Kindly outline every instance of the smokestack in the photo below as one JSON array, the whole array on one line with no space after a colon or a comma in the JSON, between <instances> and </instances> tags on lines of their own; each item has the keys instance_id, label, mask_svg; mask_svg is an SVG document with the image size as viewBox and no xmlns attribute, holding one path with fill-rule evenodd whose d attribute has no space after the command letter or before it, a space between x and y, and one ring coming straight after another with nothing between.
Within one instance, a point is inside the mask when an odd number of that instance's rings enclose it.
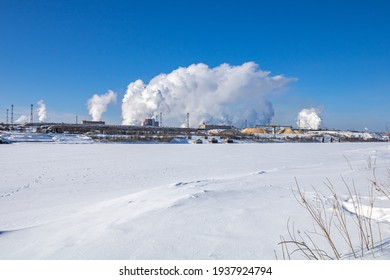
<instances>
[{"instance_id":1,"label":"smokestack","mask_svg":"<svg viewBox=\"0 0 390 280\"><path fill-rule=\"evenodd\" d=\"M9 120L8 116L9 110L9 109L6 109L6 123L8 126Z\"/></svg>"},{"instance_id":2,"label":"smokestack","mask_svg":"<svg viewBox=\"0 0 390 280\"><path fill-rule=\"evenodd\" d=\"M189 119L190 115L191 114L187 113L186 122L186 127L189 128Z\"/></svg>"},{"instance_id":3,"label":"smokestack","mask_svg":"<svg viewBox=\"0 0 390 280\"><path fill-rule=\"evenodd\" d=\"M163 125L162 118L162 112L160 112L160 127L164 126Z\"/></svg>"},{"instance_id":4,"label":"smokestack","mask_svg":"<svg viewBox=\"0 0 390 280\"><path fill-rule=\"evenodd\" d=\"M13 109L14 105L11 105L11 110L10 123L13 124Z\"/></svg>"},{"instance_id":5,"label":"smokestack","mask_svg":"<svg viewBox=\"0 0 390 280\"><path fill-rule=\"evenodd\" d=\"M31 104L30 120L31 125L33 122L33 104Z\"/></svg>"}]
</instances>

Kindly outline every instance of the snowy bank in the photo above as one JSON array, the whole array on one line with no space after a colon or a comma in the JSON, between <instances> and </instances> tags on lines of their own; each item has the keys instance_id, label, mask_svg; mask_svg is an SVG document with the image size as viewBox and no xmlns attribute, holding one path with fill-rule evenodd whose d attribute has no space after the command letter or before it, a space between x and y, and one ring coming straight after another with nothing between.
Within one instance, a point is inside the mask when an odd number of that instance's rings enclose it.
<instances>
[{"instance_id":1,"label":"snowy bank","mask_svg":"<svg viewBox=\"0 0 390 280\"><path fill-rule=\"evenodd\" d=\"M287 236L287 220L294 221L295 227L308 231L313 227L310 218L294 197L295 177L310 197L313 185L319 193L326 193L327 188L323 183L327 178L334 184L340 197L348 197L340 176L349 182L353 180L358 191L366 192L372 173L367 160L375 158L378 180L385 180L386 168L390 160L390 146L385 143L280 144L204 145L124 145L106 144L84 145L60 145L21 143L17 145L1 145L2 165L0 172L0 259L274 259L280 236ZM384 246L382 253L377 253L376 258L389 258L389 248L385 246L390 239L389 201L382 201L375 209L374 218L380 222ZM345 200L346 209L350 202ZM345 256L349 255L346 247Z\"/></svg>"}]
</instances>

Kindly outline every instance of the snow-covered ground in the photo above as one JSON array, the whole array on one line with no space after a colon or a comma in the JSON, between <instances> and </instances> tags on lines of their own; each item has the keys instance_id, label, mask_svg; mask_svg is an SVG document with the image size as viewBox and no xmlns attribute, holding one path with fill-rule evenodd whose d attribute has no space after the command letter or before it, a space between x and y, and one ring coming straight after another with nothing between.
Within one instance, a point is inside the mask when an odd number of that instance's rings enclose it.
<instances>
[{"instance_id":1,"label":"snow-covered ground","mask_svg":"<svg viewBox=\"0 0 390 280\"><path fill-rule=\"evenodd\" d=\"M367 195L374 169L379 182L388 182L388 169L390 162L390 145L386 143L251 144L219 145L186 145L164 144L150 145L128 144L93 144L87 145L40 143L17 143L9 145L0 145L1 166L0 171L0 259L275 259L275 253L281 258L280 236L288 237L288 222L302 232L313 232L313 223L307 212L297 201L294 195L297 180L309 199L316 199L313 187L323 196L323 201L330 201L332 196L324 183L329 180L343 201L346 214L349 219L353 217L354 209L342 178L361 195L363 207L368 205ZM375 221L375 234L379 224L380 234L375 236L376 248L370 253L365 254L365 258L390 259L390 202L381 193L376 192L375 208L372 217ZM344 258L348 258L350 251L340 238L335 237ZM318 245L328 250L327 244L318 237ZM325 204L327 211L331 212L331 204Z\"/></svg>"},{"instance_id":2,"label":"snow-covered ground","mask_svg":"<svg viewBox=\"0 0 390 280\"><path fill-rule=\"evenodd\" d=\"M2 132L0 135L0 140L6 143L17 143L34 142L55 143L78 144L88 144L93 143L91 138L82 134L56 134L52 133L48 134L44 133L28 132Z\"/></svg>"}]
</instances>

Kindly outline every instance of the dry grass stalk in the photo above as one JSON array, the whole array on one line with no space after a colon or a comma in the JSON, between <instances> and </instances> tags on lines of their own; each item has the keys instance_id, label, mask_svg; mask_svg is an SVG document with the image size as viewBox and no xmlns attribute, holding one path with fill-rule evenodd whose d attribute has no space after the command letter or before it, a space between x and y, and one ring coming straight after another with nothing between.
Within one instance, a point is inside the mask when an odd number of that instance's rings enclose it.
<instances>
[{"instance_id":1,"label":"dry grass stalk","mask_svg":"<svg viewBox=\"0 0 390 280\"><path fill-rule=\"evenodd\" d=\"M348 192L348 201L352 202L353 214L349 216L354 223L348 223L347 212L343 205L343 199L338 196L332 183L327 179L326 185L331 194L331 209L326 207L327 198L319 193L313 186L315 200L308 199L306 195L302 190L297 180L295 178L297 191L294 195L298 202L306 209L314 223L315 233L325 239L330 249L331 254L325 250L320 248L310 234L306 232L302 233L293 226L287 225L289 238L287 241L283 236L278 244L282 246L283 258L291 259L292 255L298 252L308 259L341 259L343 256L340 251L335 242L340 234L350 251L350 255L356 258L360 258L364 256L365 252L370 252L375 258L374 251L375 243L372 214L375 200L373 189L369 187L368 198L368 205L363 205L361 197L357 191L353 181L352 187L342 178L345 186ZM359 244L355 245L352 237L355 232L358 236ZM382 242L381 232L379 228L379 241ZM338 236L332 232L332 229L337 229ZM294 246L293 250L288 249L290 245ZM320 230L317 233L316 229Z\"/></svg>"}]
</instances>

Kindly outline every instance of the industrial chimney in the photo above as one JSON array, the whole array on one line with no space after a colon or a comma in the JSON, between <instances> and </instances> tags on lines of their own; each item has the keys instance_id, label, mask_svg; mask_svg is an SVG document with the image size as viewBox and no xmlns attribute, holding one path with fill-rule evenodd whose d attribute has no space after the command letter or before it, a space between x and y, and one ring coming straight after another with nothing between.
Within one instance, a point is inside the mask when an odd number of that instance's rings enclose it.
<instances>
[{"instance_id":1,"label":"industrial chimney","mask_svg":"<svg viewBox=\"0 0 390 280\"><path fill-rule=\"evenodd\" d=\"M33 104L31 104L30 120L31 125L33 122Z\"/></svg>"},{"instance_id":2,"label":"industrial chimney","mask_svg":"<svg viewBox=\"0 0 390 280\"><path fill-rule=\"evenodd\" d=\"M12 126L14 122L13 114L13 111L14 105L11 105L11 122Z\"/></svg>"}]
</instances>

